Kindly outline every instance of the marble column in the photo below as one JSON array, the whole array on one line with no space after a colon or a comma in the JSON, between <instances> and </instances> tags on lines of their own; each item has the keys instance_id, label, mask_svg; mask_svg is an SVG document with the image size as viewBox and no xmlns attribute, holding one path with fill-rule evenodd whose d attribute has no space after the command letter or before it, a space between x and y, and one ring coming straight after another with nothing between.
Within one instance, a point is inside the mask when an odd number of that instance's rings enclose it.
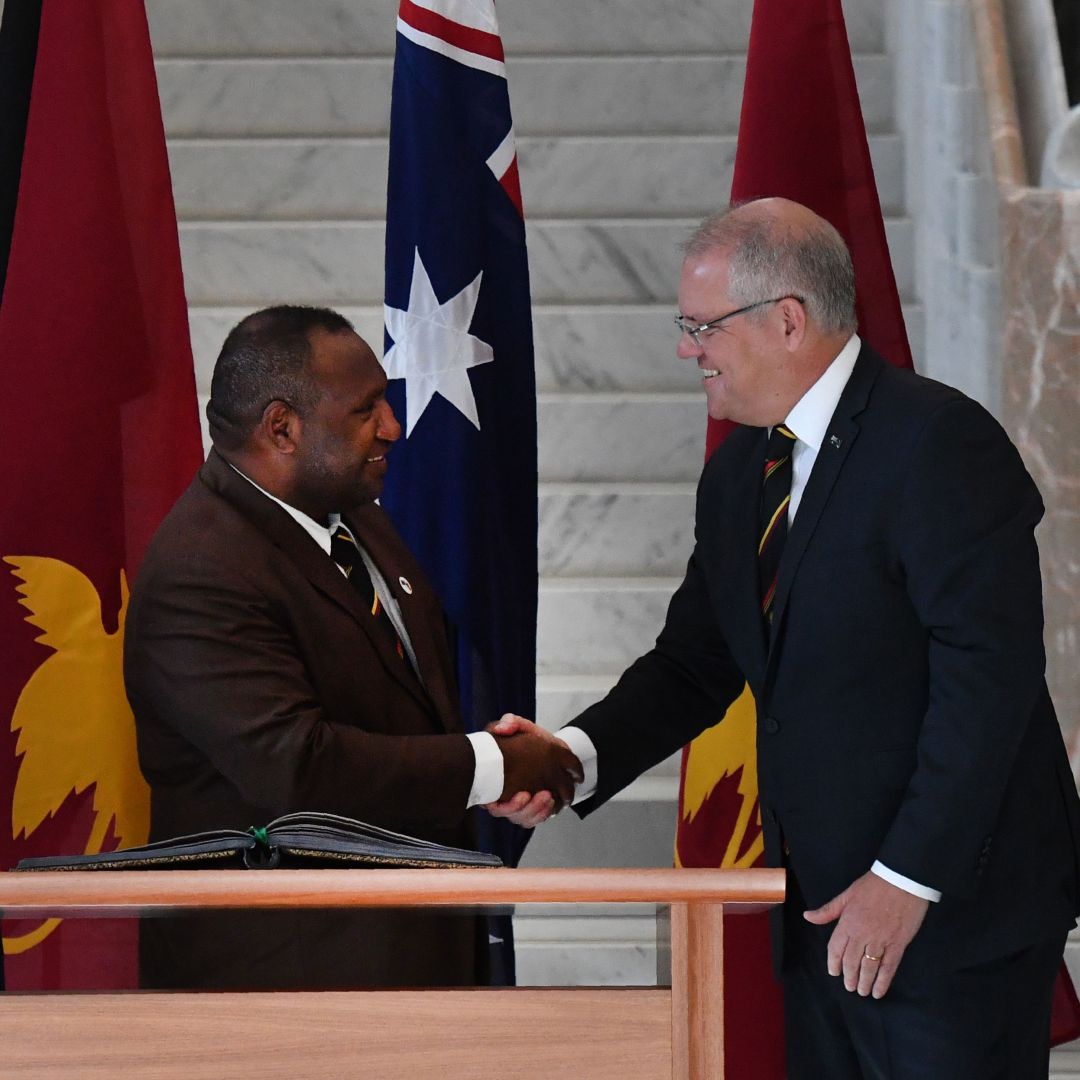
<instances>
[{"instance_id":1,"label":"marble column","mask_svg":"<svg viewBox=\"0 0 1080 1080\"><path fill-rule=\"evenodd\" d=\"M1003 348L1003 422L1019 448L1044 497L1047 512L1038 534L1043 570L1048 682L1075 769L1080 772L1080 489L1080 192L1017 188L1007 192L1002 199L1004 335Z\"/></svg>"}]
</instances>

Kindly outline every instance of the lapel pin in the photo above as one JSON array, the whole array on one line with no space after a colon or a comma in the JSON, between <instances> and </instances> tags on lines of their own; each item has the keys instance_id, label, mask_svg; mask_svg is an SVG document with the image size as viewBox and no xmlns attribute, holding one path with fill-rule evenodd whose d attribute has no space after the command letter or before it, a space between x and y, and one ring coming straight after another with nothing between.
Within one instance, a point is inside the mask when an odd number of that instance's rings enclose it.
<instances>
[{"instance_id":1,"label":"lapel pin","mask_svg":"<svg viewBox=\"0 0 1080 1080\"><path fill-rule=\"evenodd\" d=\"M842 446L842 439L835 435L830 435L830 444L833 448L838 449Z\"/></svg>"},{"instance_id":2,"label":"lapel pin","mask_svg":"<svg viewBox=\"0 0 1080 1080\"><path fill-rule=\"evenodd\" d=\"M413 587L407 578L403 576L399 576L398 581L399 585L406 595L412 595L413 591Z\"/></svg>"}]
</instances>

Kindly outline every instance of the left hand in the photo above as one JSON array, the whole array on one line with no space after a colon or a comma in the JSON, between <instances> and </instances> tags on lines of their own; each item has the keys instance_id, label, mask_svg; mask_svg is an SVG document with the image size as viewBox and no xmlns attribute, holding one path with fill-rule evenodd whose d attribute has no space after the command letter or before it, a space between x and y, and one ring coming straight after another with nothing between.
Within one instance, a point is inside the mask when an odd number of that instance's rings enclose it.
<instances>
[{"instance_id":1,"label":"left hand","mask_svg":"<svg viewBox=\"0 0 1080 1080\"><path fill-rule=\"evenodd\" d=\"M828 943L828 973L834 976L843 975L845 989L880 1000L888 991L904 952L922 924L930 902L891 884L872 872L867 872L836 897L816 910L804 912L804 919L819 926L838 921Z\"/></svg>"}]
</instances>

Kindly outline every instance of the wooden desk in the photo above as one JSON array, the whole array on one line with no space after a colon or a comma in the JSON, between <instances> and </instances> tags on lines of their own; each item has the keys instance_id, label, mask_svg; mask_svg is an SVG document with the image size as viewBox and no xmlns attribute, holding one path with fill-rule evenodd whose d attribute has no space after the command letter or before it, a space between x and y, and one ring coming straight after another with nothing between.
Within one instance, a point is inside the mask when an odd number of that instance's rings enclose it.
<instances>
[{"instance_id":1,"label":"wooden desk","mask_svg":"<svg viewBox=\"0 0 1080 1080\"><path fill-rule=\"evenodd\" d=\"M723 1079L723 914L756 911L783 900L785 879L781 870L713 870L471 869L463 870L326 870L0 873L0 909L11 918L153 916L197 909L504 905L518 903L652 903L671 906L672 988L493 989L252 993L110 992L0 995L0 1058L3 1076L31 1080L138 1078L142 1080L349 1078L372 1080L541 1080L570 1077L594 1080L715 1080Z\"/></svg>"}]
</instances>

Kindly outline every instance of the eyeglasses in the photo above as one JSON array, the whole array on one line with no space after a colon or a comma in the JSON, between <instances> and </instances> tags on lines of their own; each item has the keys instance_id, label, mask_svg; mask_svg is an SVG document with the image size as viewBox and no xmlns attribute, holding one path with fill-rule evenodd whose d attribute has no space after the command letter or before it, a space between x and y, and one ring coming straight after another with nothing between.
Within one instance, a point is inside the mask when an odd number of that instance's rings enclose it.
<instances>
[{"instance_id":1,"label":"eyeglasses","mask_svg":"<svg viewBox=\"0 0 1080 1080\"><path fill-rule=\"evenodd\" d=\"M724 323L737 316L763 306L776 303L786 299L793 299L801 304L805 302L803 297L791 294L780 297L756 302L734 310L714 319L698 324L693 324L680 314L674 317L674 321L680 332L689 335L698 347L703 347L702 336L709 334L721 328Z\"/></svg>"}]
</instances>

